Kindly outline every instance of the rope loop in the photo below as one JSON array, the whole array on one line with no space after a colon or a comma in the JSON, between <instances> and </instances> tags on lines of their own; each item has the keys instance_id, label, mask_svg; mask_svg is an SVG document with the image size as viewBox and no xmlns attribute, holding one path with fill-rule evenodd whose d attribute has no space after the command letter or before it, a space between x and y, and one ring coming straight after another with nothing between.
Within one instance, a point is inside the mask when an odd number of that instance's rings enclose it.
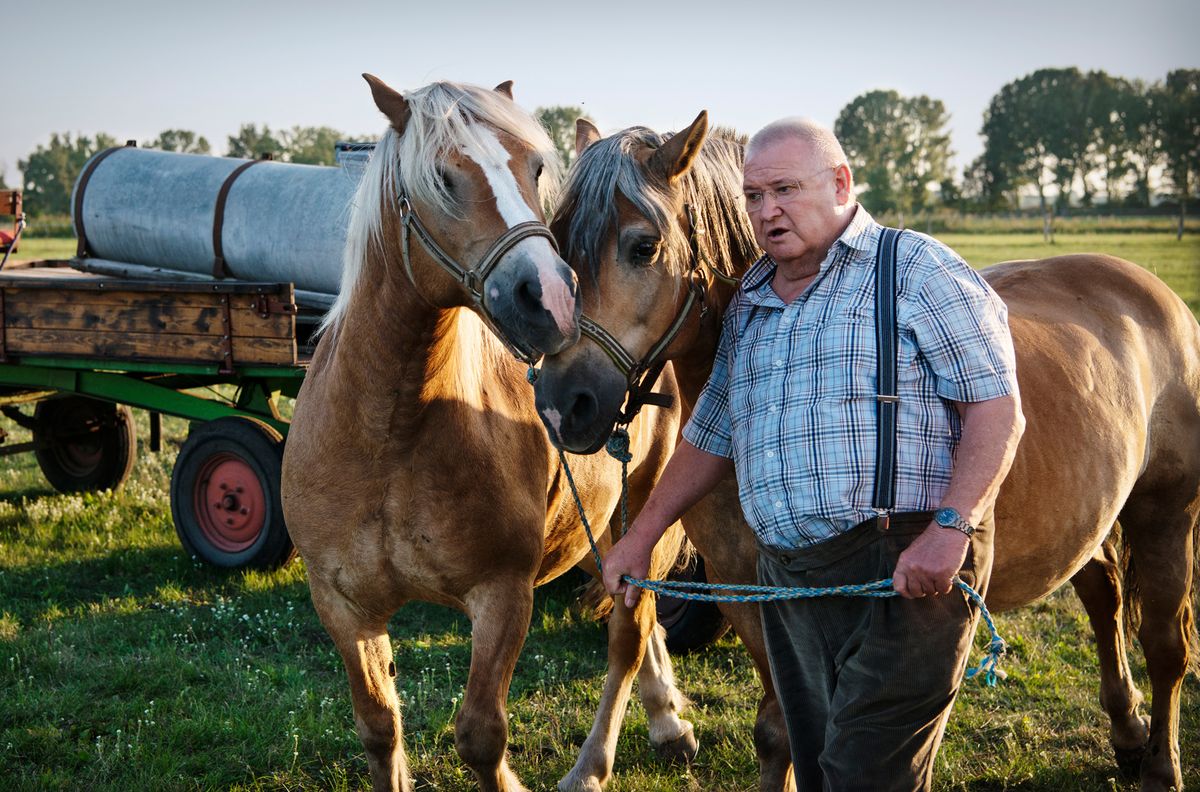
<instances>
[{"instance_id":1,"label":"rope loop","mask_svg":"<svg viewBox=\"0 0 1200 792\"><path fill-rule=\"evenodd\" d=\"M606 450L609 455L623 464L629 463L632 459L632 455L630 451L630 440L628 432L625 428L619 427L614 430L612 435L606 443Z\"/></svg>"}]
</instances>

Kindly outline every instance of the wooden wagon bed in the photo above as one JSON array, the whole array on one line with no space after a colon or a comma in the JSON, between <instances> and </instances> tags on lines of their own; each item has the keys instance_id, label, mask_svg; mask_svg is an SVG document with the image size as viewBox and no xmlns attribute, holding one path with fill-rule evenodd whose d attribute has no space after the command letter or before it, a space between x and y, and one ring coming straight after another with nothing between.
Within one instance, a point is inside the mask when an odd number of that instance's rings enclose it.
<instances>
[{"instance_id":1,"label":"wooden wagon bed","mask_svg":"<svg viewBox=\"0 0 1200 792\"><path fill-rule=\"evenodd\" d=\"M0 363L23 355L216 365L224 373L246 365L296 366L302 362L297 342L297 307L292 283L254 283L231 281L142 281L90 274L71 268L67 262L36 262L4 269L0 274Z\"/></svg>"}]
</instances>

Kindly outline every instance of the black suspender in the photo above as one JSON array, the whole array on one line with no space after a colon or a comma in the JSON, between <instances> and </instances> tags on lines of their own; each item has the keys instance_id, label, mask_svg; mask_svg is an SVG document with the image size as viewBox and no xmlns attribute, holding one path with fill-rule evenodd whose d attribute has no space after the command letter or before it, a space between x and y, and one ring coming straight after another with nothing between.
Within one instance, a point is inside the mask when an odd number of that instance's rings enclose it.
<instances>
[{"instance_id":1,"label":"black suspender","mask_svg":"<svg viewBox=\"0 0 1200 792\"><path fill-rule=\"evenodd\" d=\"M876 465L873 505L876 509L890 510L895 506L896 476L897 418L899 399L897 392L897 357L896 288L896 255L900 231L883 227L876 257L876 335L877 357L877 430Z\"/></svg>"}]
</instances>

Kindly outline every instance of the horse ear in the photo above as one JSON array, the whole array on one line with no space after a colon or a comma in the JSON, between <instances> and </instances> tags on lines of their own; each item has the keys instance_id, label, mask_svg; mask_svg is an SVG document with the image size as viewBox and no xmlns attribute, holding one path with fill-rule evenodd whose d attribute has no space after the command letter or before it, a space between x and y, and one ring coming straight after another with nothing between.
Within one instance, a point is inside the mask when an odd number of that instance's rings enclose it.
<instances>
[{"instance_id":1,"label":"horse ear","mask_svg":"<svg viewBox=\"0 0 1200 792\"><path fill-rule=\"evenodd\" d=\"M507 80L495 86L494 90L504 95L511 100L514 98L512 90L514 83L512 80Z\"/></svg>"},{"instance_id":2,"label":"horse ear","mask_svg":"<svg viewBox=\"0 0 1200 792\"><path fill-rule=\"evenodd\" d=\"M688 171L700 151L706 137L708 128L707 112L702 110L690 126L671 137L650 158L648 168L664 177L668 182L673 181Z\"/></svg>"},{"instance_id":3,"label":"horse ear","mask_svg":"<svg viewBox=\"0 0 1200 792\"><path fill-rule=\"evenodd\" d=\"M594 124L586 118L581 117L576 119L575 128L576 133L575 144L575 152L577 157L582 154L586 148L599 140L601 136L600 132Z\"/></svg>"},{"instance_id":4,"label":"horse ear","mask_svg":"<svg viewBox=\"0 0 1200 792\"><path fill-rule=\"evenodd\" d=\"M363 73L363 78L369 83L377 108L390 120L392 127L402 135L410 116L410 112L408 103L401 94L390 87L374 75L367 73Z\"/></svg>"}]
</instances>

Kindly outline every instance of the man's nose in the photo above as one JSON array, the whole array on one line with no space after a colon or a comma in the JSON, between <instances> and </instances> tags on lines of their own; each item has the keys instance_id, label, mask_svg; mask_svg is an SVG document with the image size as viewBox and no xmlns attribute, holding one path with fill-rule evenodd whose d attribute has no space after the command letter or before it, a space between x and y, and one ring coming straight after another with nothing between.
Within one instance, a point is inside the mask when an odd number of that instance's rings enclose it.
<instances>
[{"instance_id":1,"label":"man's nose","mask_svg":"<svg viewBox=\"0 0 1200 792\"><path fill-rule=\"evenodd\" d=\"M764 217L774 217L780 210L781 205L776 196L770 192L765 192L762 199L762 207L759 214Z\"/></svg>"}]
</instances>

